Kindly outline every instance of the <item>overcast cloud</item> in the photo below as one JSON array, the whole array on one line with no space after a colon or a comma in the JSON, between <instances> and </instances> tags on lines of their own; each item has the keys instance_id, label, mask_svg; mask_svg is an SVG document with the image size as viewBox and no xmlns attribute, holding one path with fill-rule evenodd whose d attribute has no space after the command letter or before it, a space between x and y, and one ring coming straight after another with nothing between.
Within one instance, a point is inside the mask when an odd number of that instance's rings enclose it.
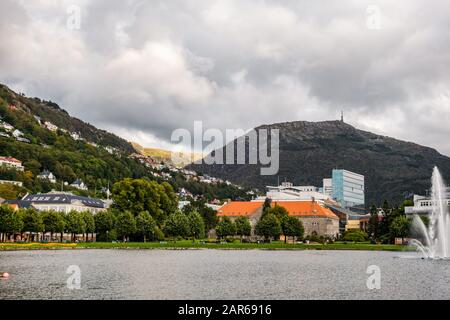
<instances>
[{"instance_id":1,"label":"overcast cloud","mask_svg":"<svg viewBox=\"0 0 450 320\"><path fill-rule=\"evenodd\" d=\"M317 121L338 119L343 108L347 122L359 128L434 147L450 156L450 13L447 0L424 1L361 1L239 0L170 1L96 0L92 1L20 0L1 0L0 5L0 81L21 92L57 102L73 115L104 129L147 146L168 147L171 133L176 128L192 128L194 120L203 120L206 127L247 129L261 124L301 120ZM67 29L67 8L74 4L81 8L80 30ZM369 5L376 5L381 11L380 29L367 27Z\"/></svg>"}]
</instances>

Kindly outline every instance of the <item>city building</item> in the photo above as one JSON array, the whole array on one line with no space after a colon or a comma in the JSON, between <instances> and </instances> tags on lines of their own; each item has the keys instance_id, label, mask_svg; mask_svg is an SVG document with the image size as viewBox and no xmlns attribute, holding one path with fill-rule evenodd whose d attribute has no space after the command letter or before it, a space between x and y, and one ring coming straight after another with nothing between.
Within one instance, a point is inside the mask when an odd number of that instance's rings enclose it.
<instances>
[{"instance_id":1,"label":"city building","mask_svg":"<svg viewBox=\"0 0 450 320\"><path fill-rule=\"evenodd\" d=\"M293 216L299 219L302 223L304 227L304 236L310 236L314 234L320 236L326 236L336 238L339 234L339 217L337 216L330 210L316 201L310 201L276 201L271 204L272 207L277 205L283 207L288 211L289 216Z\"/></svg>"},{"instance_id":2,"label":"city building","mask_svg":"<svg viewBox=\"0 0 450 320\"><path fill-rule=\"evenodd\" d=\"M56 183L56 178L53 174L53 173L46 169L44 170L36 177L43 180L47 180L52 183Z\"/></svg>"},{"instance_id":3,"label":"city building","mask_svg":"<svg viewBox=\"0 0 450 320\"><path fill-rule=\"evenodd\" d=\"M262 215L263 211L263 203L261 202L236 201L226 203L217 210L217 217L229 217L233 221L237 219L238 217L243 216L248 217L249 220L252 227L251 235L255 237L255 231L256 225Z\"/></svg>"},{"instance_id":4,"label":"city building","mask_svg":"<svg viewBox=\"0 0 450 320\"><path fill-rule=\"evenodd\" d=\"M11 200L4 202L15 208L33 208L39 211L43 211L52 210L67 213L73 210L80 212L85 211L89 211L94 214L107 209L106 203L100 199L78 196L68 192L48 192L50 193L27 195L19 200Z\"/></svg>"},{"instance_id":5,"label":"city building","mask_svg":"<svg viewBox=\"0 0 450 320\"><path fill-rule=\"evenodd\" d=\"M365 203L365 185L364 176L347 170L335 169L332 172L332 195L333 199L339 203L342 207L347 208L360 207L364 207Z\"/></svg>"},{"instance_id":6,"label":"city building","mask_svg":"<svg viewBox=\"0 0 450 320\"><path fill-rule=\"evenodd\" d=\"M330 198L334 197L333 196L333 186L332 179L330 178L325 178L327 179L323 179L323 184L322 191L324 194Z\"/></svg>"},{"instance_id":7,"label":"city building","mask_svg":"<svg viewBox=\"0 0 450 320\"><path fill-rule=\"evenodd\" d=\"M332 198L319 191L319 188L312 186L295 186L289 182L284 182L279 186L267 186L267 190L266 196L258 197L253 201L264 201L267 197L273 201L277 200L278 201L284 200L286 201L290 200L294 201L303 200L307 200L326 201Z\"/></svg>"},{"instance_id":8,"label":"city building","mask_svg":"<svg viewBox=\"0 0 450 320\"><path fill-rule=\"evenodd\" d=\"M339 233L339 218L330 210L316 201L310 200L306 200L304 201L273 201L271 205L273 207L277 205L285 208L290 216L293 216L299 219L303 224L305 231L304 235L306 236L315 234L319 236L337 237ZM258 201L244 202L235 201L226 203L217 210L217 217L230 217L233 221L240 216L245 216L249 218L252 228L252 236L255 236L255 228L263 213L263 202Z\"/></svg>"},{"instance_id":9,"label":"city building","mask_svg":"<svg viewBox=\"0 0 450 320\"><path fill-rule=\"evenodd\" d=\"M405 214L410 215L414 214L425 215L430 214L434 209L436 205L436 203L430 198L432 197L418 195L414 195L413 199L414 205L405 207ZM445 199L446 202L449 207L450 205L450 199Z\"/></svg>"},{"instance_id":10,"label":"city building","mask_svg":"<svg viewBox=\"0 0 450 320\"><path fill-rule=\"evenodd\" d=\"M15 158L11 157L0 157L0 166L4 166L6 167L15 169L20 171L24 171L24 168L21 161Z\"/></svg>"}]
</instances>

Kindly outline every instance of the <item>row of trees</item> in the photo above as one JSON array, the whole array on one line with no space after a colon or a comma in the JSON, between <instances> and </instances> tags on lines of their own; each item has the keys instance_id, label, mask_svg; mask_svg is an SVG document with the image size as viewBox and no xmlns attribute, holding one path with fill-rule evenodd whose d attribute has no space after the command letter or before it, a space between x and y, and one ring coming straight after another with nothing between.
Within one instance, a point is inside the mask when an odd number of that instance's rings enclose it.
<instances>
[{"instance_id":1,"label":"row of trees","mask_svg":"<svg viewBox=\"0 0 450 320\"><path fill-rule=\"evenodd\" d=\"M82 240L86 241L94 239L94 233L98 234L97 239L101 241L111 241L119 238L125 241L131 237L135 240L153 240L162 239L166 236L171 237L182 237L203 238L205 234L205 226L201 215L196 211L192 211L187 215L178 211L168 216L161 228L148 211L144 211L135 216L129 211L121 211L114 209L100 212L95 215L88 211L81 212L73 211L66 213L54 211L37 211L33 209L15 210L7 206L0 206L0 241L12 240L13 237L23 239L26 232L28 241L36 241L45 240L42 235L46 234L51 236L48 240L54 240L58 238L63 241L63 234L70 234L70 240L73 242L77 240L77 235L83 235ZM59 236L54 237L55 233Z\"/></svg>"},{"instance_id":2,"label":"row of trees","mask_svg":"<svg viewBox=\"0 0 450 320\"><path fill-rule=\"evenodd\" d=\"M66 213L51 211L43 211L39 212L33 209L27 209L15 210L7 206L0 206L0 241L4 242L20 234L20 240L24 239L24 232L28 233L27 237L28 241L36 241L43 240L40 235L43 234L50 234L50 240L54 239L54 234L58 234L62 242L64 233L71 235L71 240L76 241L76 235L83 234L83 238L87 241L91 233L91 240L95 231L95 220L93 214L88 211L81 212L73 211Z\"/></svg>"},{"instance_id":3,"label":"row of trees","mask_svg":"<svg viewBox=\"0 0 450 320\"><path fill-rule=\"evenodd\" d=\"M257 222L255 231L258 236L264 237L265 240L278 239L282 234L285 238L285 243L289 237L301 239L304 235L304 228L302 222L298 219L289 215L285 208L278 206L274 207L264 207L263 213L261 219ZM217 225L216 230L217 236L220 238L226 238L230 236L250 236L251 232L251 223L247 217L239 217L233 222L229 217L223 217Z\"/></svg>"}]
</instances>

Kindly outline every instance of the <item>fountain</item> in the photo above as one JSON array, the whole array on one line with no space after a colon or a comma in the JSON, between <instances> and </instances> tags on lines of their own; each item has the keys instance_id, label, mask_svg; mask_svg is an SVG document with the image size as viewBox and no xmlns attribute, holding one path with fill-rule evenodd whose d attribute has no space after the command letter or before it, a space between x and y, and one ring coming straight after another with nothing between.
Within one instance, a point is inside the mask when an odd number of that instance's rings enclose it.
<instances>
[{"instance_id":1,"label":"fountain","mask_svg":"<svg viewBox=\"0 0 450 320\"><path fill-rule=\"evenodd\" d=\"M435 167L433 172L432 183L432 194L431 201L432 205L430 215L430 220L428 229L418 215L415 215L413 225L422 237L422 242L415 240L414 243L426 258L435 259L441 259L450 258L450 221L448 203L448 190L437 167Z\"/></svg>"}]
</instances>

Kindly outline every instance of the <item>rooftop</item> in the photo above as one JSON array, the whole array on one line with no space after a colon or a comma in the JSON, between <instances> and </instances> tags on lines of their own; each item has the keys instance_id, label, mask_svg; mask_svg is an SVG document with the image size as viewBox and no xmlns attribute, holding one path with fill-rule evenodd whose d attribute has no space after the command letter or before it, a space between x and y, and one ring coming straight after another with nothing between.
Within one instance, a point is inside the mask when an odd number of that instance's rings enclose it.
<instances>
[{"instance_id":1,"label":"rooftop","mask_svg":"<svg viewBox=\"0 0 450 320\"><path fill-rule=\"evenodd\" d=\"M258 202L245 202L238 201L234 202L229 202L225 204L217 210L217 215L220 216L247 216L251 215L260 208L262 208L263 204L264 203Z\"/></svg>"},{"instance_id":2,"label":"rooftop","mask_svg":"<svg viewBox=\"0 0 450 320\"><path fill-rule=\"evenodd\" d=\"M3 161L7 161L12 162L21 163L21 161L15 158L11 157L0 157L0 160Z\"/></svg>"},{"instance_id":3,"label":"rooftop","mask_svg":"<svg viewBox=\"0 0 450 320\"><path fill-rule=\"evenodd\" d=\"M288 212L289 216L306 217L324 217L334 219L340 219L330 210L322 206L316 201L273 201L271 205L273 206L278 205L284 207Z\"/></svg>"},{"instance_id":4,"label":"rooftop","mask_svg":"<svg viewBox=\"0 0 450 320\"><path fill-rule=\"evenodd\" d=\"M49 193L37 194L29 195L25 196L21 201L32 203L41 204L69 204L75 201L80 201L86 206L101 208L104 208L104 202L99 199L80 196L65 192L58 193L54 192Z\"/></svg>"}]
</instances>

